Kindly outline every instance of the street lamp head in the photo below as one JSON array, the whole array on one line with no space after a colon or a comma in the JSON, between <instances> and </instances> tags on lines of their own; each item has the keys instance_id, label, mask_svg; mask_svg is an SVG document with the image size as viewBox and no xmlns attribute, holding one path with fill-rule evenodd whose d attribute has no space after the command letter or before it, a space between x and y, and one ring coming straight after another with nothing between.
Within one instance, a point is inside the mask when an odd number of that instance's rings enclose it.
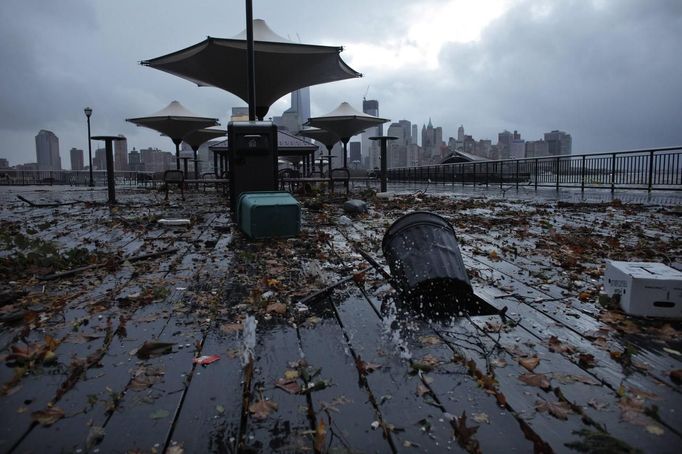
<instances>
[{"instance_id":1,"label":"street lamp head","mask_svg":"<svg viewBox=\"0 0 682 454\"><path fill-rule=\"evenodd\" d=\"M85 107L84 110L85 115L89 118L90 117L92 113L92 109L89 107Z\"/></svg>"}]
</instances>

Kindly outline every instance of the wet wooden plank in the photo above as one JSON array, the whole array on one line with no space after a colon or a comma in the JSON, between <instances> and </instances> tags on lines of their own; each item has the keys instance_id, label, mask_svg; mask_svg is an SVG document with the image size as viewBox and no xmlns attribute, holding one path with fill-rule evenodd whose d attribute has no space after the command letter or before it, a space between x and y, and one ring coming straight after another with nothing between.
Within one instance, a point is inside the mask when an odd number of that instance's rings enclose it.
<instances>
[{"instance_id":1,"label":"wet wooden plank","mask_svg":"<svg viewBox=\"0 0 682 454\"><path fill-rule=\"evenodd\" d=\"M454 439L453 429L441 410L433 401L432 397L427 394L421 379L410 366L409 352L400 349L406 347L398 333L392 329L389 320L383 321L379 318L363 295L356 289L336 305L345 330L348 334L354 350L371 371L366 376L369 387L377 398L381 414L386 424L395 427L392 433L398 450L413 447L422 452L440 452L444 450L456 452L461 450Z\"/></svg>"},{"instance_id":2,"label":"wet wooden plank","mask_svg":"<svg viewBox=\"0 0 682 454\"><path fill-rule=\"evenodd\" d=\"M222 359L207 366L198 366L192 376L170 436L171 444L176 443L187 452L232 452L236 446L239 433L242 408L242 384L243 376L240 358L236 353L241 350L240 333L221 334L219 330L213 330L207 336L200 355L218 354Z\"/></svg>"},{"instance_id":3,"label":"wet wooden plank","mask_svg":"<svg viewBox=\"0 0 682 454\"><path fill-rule=\"evenodd\" d=\"M321 370L316 380L327 380L331 385L310 394L317 419L323 418L327 432L325 446L329 449L357 450L387 452L391 449L388 440L384 438L381 428L373 429L372 424L379 420L379 416L369 401L370 397L359 381L358 372L341 329L334 318L324 318L312 328L303 326L299 328L302 348L308 365L314 370Z\"/></svg>"},{"instance_id":4,"label":"wet wooden plank","mask_svg":"<svg viewBox=\"0 0 682 454\"><path fill-rule=\"evenodd\" d=\"M312 451L314 447L314 432L316 421L309 417L308 401L301 388L304 386L303 378L297 375L302 367L299 363L300 353L298 334L295 328L285 325L260 326L257 331L257 344L254 352L256 356L254 364L252 385L246 426L243 430L245 449L260 452L291 452ZM249 409L255 409L268 404L264 402L270 402L277 405L277 409L265 417L258 416ZM278 382L283 386L292 386L291 391L300 389L299 393L292 393L276 386Z\"/></svg>"}]
</instances>

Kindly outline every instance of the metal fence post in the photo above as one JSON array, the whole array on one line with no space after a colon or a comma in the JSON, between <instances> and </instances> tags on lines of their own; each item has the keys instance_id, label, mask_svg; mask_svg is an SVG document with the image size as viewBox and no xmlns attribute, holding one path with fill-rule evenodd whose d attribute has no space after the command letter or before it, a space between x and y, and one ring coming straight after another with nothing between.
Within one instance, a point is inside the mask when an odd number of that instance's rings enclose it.
<instances>
[{"instance_id":1,"label":"metal fence post","mask_svg":"<svg viewBox=\"0 0 682 454\"><path fill-rule=\"evenodd\" d=\"M654 151L652 151L651 150L649 159L648 186L648 192L652 192L653 182L654 160Z\"/></svg>"},{"instance_id":2,"label":"metal fence post","mask_svg":"<svg viewBox=\"0 0 682 454\"><path fill-rule=\"evenodd\" d=\"M581 192L584 192L585 186L585 173L586 157L584 154L582 157L581 176Z\"/></svg>"},{"instance_id":3,"label":"metal fence post","mask_svg":"<svg viewBox=\"0 0 682 454\"><path fill-rule=\"evenodd\" d=\"M535 189L537 192L538 184L538 160L539 162L538 158L535 158L534 166L535 164L534 173L535 177L534 178L534 183Z\"/></svg>"},{"instance_id":4,"label":"metal fence post","mask_svg":"<svg viewBox=\"0 0 682 454\"><path fill-rule=\"evenodd\" d=\"M555 174L556 172L556 190L558 193L559 189L559 182L560 184L559 177L560 159L558 156L556 159Z\"/></svg>"},{"instance_id":5,"label":"metal fence post","mask_svg":"<svg viewBox=\"0 0 682 454\"><path fill-rule=\"evenodd\" d=\"M516 183L516 188L518 191L519 185L519 160L517 160L516 163L516 173L515 177Z\"/></svg>"},{"instance_id":6,"label":"metal fence post","mask_svg":"<svg viewBox=\"0 0 682 454\"><path fill-rule=\"evenodd\" d=\"M616 155L614 152L611 156L612 160L611 171L611 193L614 193L615 189L615 182L616 162Z\"/></svg>"}]
</instances>

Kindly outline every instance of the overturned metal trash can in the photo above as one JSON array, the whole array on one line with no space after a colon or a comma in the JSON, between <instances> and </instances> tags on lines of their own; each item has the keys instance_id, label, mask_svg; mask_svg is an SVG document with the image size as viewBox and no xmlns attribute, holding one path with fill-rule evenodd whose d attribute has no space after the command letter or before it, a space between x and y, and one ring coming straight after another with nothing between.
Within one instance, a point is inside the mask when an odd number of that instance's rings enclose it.
<instances>
[{"instance_id":1,"label":"overturned metal trash can","mask_svg":"<svg viewBox=\"0 0 682 454\"><path fill-rule=\"evenodd\" d=\"M474 310L475 300L467 274L453 227L441 216L428 212L412 212L398 219L389 227L382 241L382 249L389 266L396 287L405 301L417 310L445 312L454 315L460 315Z\"/></svg>"}]
</instances>

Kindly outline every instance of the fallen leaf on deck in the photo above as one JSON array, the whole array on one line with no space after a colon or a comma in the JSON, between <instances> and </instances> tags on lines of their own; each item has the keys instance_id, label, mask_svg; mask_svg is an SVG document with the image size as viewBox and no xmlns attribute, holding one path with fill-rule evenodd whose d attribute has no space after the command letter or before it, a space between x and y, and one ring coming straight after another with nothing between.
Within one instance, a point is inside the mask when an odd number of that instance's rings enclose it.
<instances>
[{"instance_id":1,"label":"fallen leaf on deck","mask_svg":"<svg viewBox=\"0 0 682 454\"><path fill-rule=\"evenodd\" d=\"M249 412L257 419L265 419L274 411L278 410L278 404L270 400L259 400L249 405Z\"/></svg>"},{"instance_id":2,"label":"fallen leaf on deck","mask_svg":"<svg viewBox=\"0 0 682 454\"><path fill-rule=\"evenodd\" d=\"M663 350L668 353L677 356L682 356L682 353L681 353L677 350L665 347L664 346Z\"/></svg>"},{"instance_id":3,"label":"fallen leaf on deck","mask_svg":"<svg viewBox=\"0 0 682 454\"><path fill-rule=\"evenodd\" d=\"M620 399L618 404L621 411L621 416L623 420L639 426L646 426L650 423L650 419L645 415L646 405L644 400L639 398L625 396Z\"/></svg>"},{"instance_id":4,"label":"fallen leaf on deck","mask_svg":"<svg viewBox=\"0 0 682 454\"><path fill-rule=\"evenodd\" d=\"M225 409L223 405L218 405L216 406L216 410L219 414L223 414L225 411Z\"/></svg>"},{"instance_id":5,"label":"fallen leaf on deck","mask_svg":"<svg viewBox=\"0 0 682 454\"><path fill-rule=\"evenodd\" d=\"M86 446L88 450L90 450L100 443L104 437L106 433L105 429L100 426L91 426L86 439Z\"/></svg>"},{"instance_id":6,"label":"fallen leaf on deck","mask_svg":"<svg viewBox=\"0 0 682 454\"><path fill-rule=\"evenodd\" d=\"M428 354L420 359L416 360L411 363L411 368L418 371L419 370L426 372L430 371L438 365L441 361L433 355Z\"/></svg>"},{"instance_id":7,"label":"fallen leaf on deck","mask_svg":"<svg viewBox=\"0 0 682 454\"><path fill-rule=\"evenodd\" d=\"M422 336L418 338L419 342L424 346L436 346L441 345L442 341L441 340L438 336L434 335L428 335L426 336Z\"/></svg>"},{"instance_id":8,"label":"fallen leaf on deck","mask_svg":"<svg viewBox=\"0 0 682 454\"><path fill-rule=\"evenodd\" d=\"M268 313L275 313L281 315L286 314L287 308L285 304L278 302L274 303L272 303L267 306L266 311Z\"/></svg>"},{"instance_id":9,"label":"fallen leaf on deck","mask_svg":"<svg viewBox=\"0 0 682 454\"><path fill-rule=\"evenodd\" d=\"M491 365L492 365L497 368L503 368L507 366L507 361L504 359L500 358L496 358L496 359L491 360Z\"/></svg>"},{"instance_id":10,"label":"fallen leaf on deck","mask_svg":"<svg viewBox=\"0 0 682 454\"><path fill-rule=\"evenodd\" d=\"M664 430L660 426L652 424L645 427L646 431L654 435L660 436L660 435L664 434Z\"/></svg>"},{"instance_id":11,"label":"fallen leaf on deck","mask_svg":"<svg viewBox=\"0 0 682 454\"><path fill-rule=\"evenodd\" d=\"M318 423L315 428L314 447L315 452L322 452L324 451L326 436L326 427L322 418L320 418Z\"/></svg>"},{"instance_id":12,"label":"fallen leaf on deck","mask_svg":"<svg viewBox=\"0 0 682 454\"><path fill-rule=\"evenodd\" d=\"M538 387L544 390L549 390L551 386L550 381L544 374L526 373L519 376L519 380L529 385Z\"/></svg>"},{"instance_id":13,"label":"fallen leaf on deck","mask_svg":"<svg viewBox=\"0 0 682 454\"><path fill-rule=\"evenodd\" d=\"M490 424L489 416L484 412L480 412L482 413L472 413L472 416L475 421L479 423L484 424L482 423Z\"/></svg>"},{"instance_id":14,"label":"fallen leaf on deck","mask_svg":"<svg viewBox=\"0 0 682 454\"><path fill-rule=\"evenodd\" d=\"M587 354L581 353L578 357L580 366L587 368L591 368L595 366L595 359L593 355L591 354Z\"/></svg>"},{"instance_id":15,"label":"fallen leaf on deck","mask_svg":"<svg viewBox=\"0 0 682 454\"><path fill-rule=\"evenodd\" d=\"M470 453L481 453L479 442L473 437L478 430L478 426L466 427L466 413L463 411L462 416L458 417L451 421L458 444L463 448Z\"/></svg>"},{"instance_id":16,"label":"fallen leaf on deck","mask_svg":"<svg viewBox=\"0 0 682 454\"><path fill-rule=\"evenodd\" d=\"M54 406L55 407L49 407L43 410L36 411L31 414L32 420L40 424L45 427L49 427L50 426L65 416L63 410L58 407Z\"/></svg>"},{"instance_id":17,"label":"fallen leaf on deck","mask_svg":"<svg viewBox=\"0 0 682 454\"><path fill-rule=\"evenodd\" d=\"M299 378L300 374L298 370L288 369L286 369L284 375L284 379L287 380L295 380Z\"/></svg>"},{"instance_id":18,"label":"fallen leaf on deck","mask_svg":"<svg viewBox=\"0 0 682 454\"><path fill-rule=\"evenodd\" d=\"M279 377L275 383L276 387L281 389L291 394L299 394L301 391L301 387L295 379L287 380Z\"/></svg>"},{"instance_id":19,"label":"fallen leaf on deck","mask_svg":"<svg viewBox=\"0 0 682 454\"><path fill-rule=\"evenodd\" d=\"M682 369L676 369L678 370L673 370L669 372L669 375L672 381L677 384L682 384Z\"/></svg>"},{"instance_id":20,"label":"fallen leaf on deck","mask_svg":"<svg viewBox=\"0 0 682 454\"><path fill-rule=\"evenodd\" d=\"M595 399L591 399L588 401L588 405L593 408L600 411L606 409L608 406L608 404L604 402L601 402Z\"/></svg>"},{"instance_id":21,"label":"fallen leaf on deck","mask_svg":"<svg viewBox=\"0 0 682 454\"><path fill-rule=\"evenodd\" d=\"M547 412L556 418L564 420L568 419L568 415L572 413L571 406L567 403L562 401L558 401L552 402L543 400L543 401L536 402L535 407L537 411L543 412Z\"/></svg>"},{"instance_id":22,"label":"fallen leaf on deck","mask_svg":"<svg viewBox=\"0 0 682 454\"><path fill-rule=\"evenodd\" d=\"M170 414L169 410L159 409L150 414L149 417L154 420L161 419L168 417Z\"/></svg>"},{"instance_id":23,"label":"fallen leaf on deck","mask_svg":"<svg viewBox=\"0 0 682 454\"><path fill-rule=\"evenodd\" d=\"M591 377L583 375L574 375L558 373L551 373L552 378L557 380L563 384L570 384L578 382L589 385L601 385L601 383L595 379Z\"/></svg>"},{"instance_id":24,"label":"fallen leaf on deck","mask_svg":"<svg viewBox=\"0 0 682 454\"><path fill-rule=\"evenodd\" d=\"M548 342L550 352L566 353L570 354L574 352L574 348L570 345L561 341L555 336L551 336Z\"/></svg>"},{"instance_id":25,"label":"fallen leaf on deck","mask_svg":"<svg viewBox=\"0 0 682 454\"><path fill-rule=\"evenodd\" d=\"M496 250L491 250L488 254L488 258L493 261L498 261L500 260L500 256L498 254Z\"/></svg>"},{"instance_id":26,"label":"fallen leaf on deck","mask_svg":"<svg viewBox=\"0 0 682 454\"><path fill-rule=\"evenodd\" d=\"M418 383L417 385L416 392L417 396L421 397L424 395L429 393L430 392L429 388L422 383Z\"/></svg>"},{"instance_id":27,"label":"fallen leaf on deck","mask_svg":"<svg viewBox=\"0 0 682 454\"><path fill-rule=\"evenodd\" d=\"M229 324L223 324L221 327L221 331L226 334L229 334L241 332L243 328L242 324L236 323L233 323Z\"/></svg>"},{"instance_id":28,"label":"fallen leaf on deck","mask_svg":"<svg viewBox=\"0 0 682 454\"><path fill-rule=\"evenodd\" d=\"M366 375L372 373L382 367L380 364L372 363L363 361L359 355L356 361L356 363L358 370L362 375Z\"/></svg>"},{"instance_id":29,"label":"fallen leaf on deck","mask_svg":"<svg viewBox=\"0 0 682 454\"><path fill-rule=\"evenodd\" d=\"M196 364L203 365L207 365L217 361L221 358L219 357L221 356L213 354L215 355L202 356L194 358L193 359L193 363Z\"/></svg>"},{"instance_id":30,"label":"fallen leaf on deck","mask_svg":"<svg viewBox=\"0 0 682 454\"><path fill-rule=\"evenodd\" d=\"M141 359L147 359L151 357L159 356L167 354L172 352L172 348L176 343L171 343L152 341L145 341L143 345L135 352L136 356Z\"/></svg>"},{"instance_id":31,"label":"fallen leaf on deck","mask_svg":"<svg viewBox=\"0 0 682 454\"><path fill-rule=\"evenodd\" d=\"M166 454L184 454L184 449L182 445L177 444L172 446L171 446L163 453Z\"/></svg>"},{"instance_id":32,"label":"fallen leaf on deck","mask_svg":"<svg viewBox=\"0 0 682 454\"><path fill-rule=\"evenodd\" d=\"M164 375L164 371L158 367L146 367L142 366L134 372L134 376L130 383L129 388L135 391L140 391L148 388L161 381Z\"/></svg>"},{"instance_id":33,"label":"fallen leaf on deck","mask_svg":"<svg viewBox=\"0 0 682 454\"><path fill-rule=\"evenodd\" d=\"M537 367L540 361L539 357L535 356L534 357L526 358L522 358L518 360L519 364L531 372Z\"/></svg>"}]
</instances>

